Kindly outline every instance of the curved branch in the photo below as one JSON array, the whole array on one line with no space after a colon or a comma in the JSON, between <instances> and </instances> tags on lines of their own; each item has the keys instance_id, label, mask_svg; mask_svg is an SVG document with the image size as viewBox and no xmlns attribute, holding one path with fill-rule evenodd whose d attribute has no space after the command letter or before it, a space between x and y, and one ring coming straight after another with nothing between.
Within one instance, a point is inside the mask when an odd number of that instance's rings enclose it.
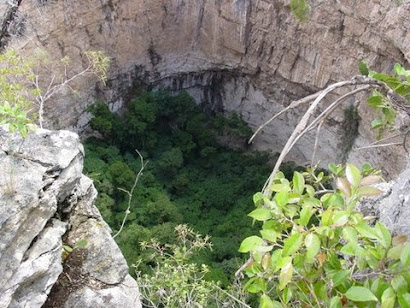
<instances>
[{"instance_id":1,"label":"curved branch","mask_svg":"<svg viewBox=\"0 0 410 308\"><path fill-rule=\"evenodd\" d=\"M271 197L272 192L269 188L272 184L275 176L279 169L284 159L289 152L304 133L307 132L306 128L308 124L309 120L311 116L318 106L326 96L328 94L339 88L345 87L347 86L364 85L384 86L384 84L376 80L363 77L364 76L356 76L352 80L339 82L334 84L319 92L319 94L312 104L310 106L301 119L288 139L277 161L273 170L265 184L262 190L265 196ZM337 104L332 104L330 109L335 108L340 101L350 95L354 94L356 90L354 90L337 100ZM360 88L360 92L365 89ZM320 121L319 119L316 123Z\"/></svg>"},{"instance_id":2,"label":"curved branch","mask_svg":"<svg viewBox=\"0 0 410 308\"><path fill-rule=\"evenodd\" d=\"M248 145L252 143L254 138L258 135L260 131L275 119L290 109L296 108L297 107L302 104L307 103L311 101L317 97L321 92L321 91L318 92L313 94L296 101L293 101L290 105L283 109L279 112L272 116L270 119L260 126L258 128L249 140Z\"/></svg>"}]
</instances>

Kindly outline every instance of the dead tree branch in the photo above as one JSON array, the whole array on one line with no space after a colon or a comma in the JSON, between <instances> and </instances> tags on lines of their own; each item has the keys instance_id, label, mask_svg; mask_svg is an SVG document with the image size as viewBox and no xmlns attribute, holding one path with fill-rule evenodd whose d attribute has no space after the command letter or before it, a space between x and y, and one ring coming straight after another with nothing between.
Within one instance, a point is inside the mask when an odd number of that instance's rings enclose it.
<instances>
[{"instance_id":1,"label":"dead tree branch","mask_svg":"<svg viewBox=\"0 0 410 308\"><path fill-rule=\"evenodd\" d=\"M128 206L125 212L125 215L122 222L121 226L119 230L113 237L114 239L121 233L123 229L128 216L131 212L130 211L133 194L139 180L143 173L143 171L148 162L144 163L144 159L143 157L138 150L135 150L138 155L140 159L141 166L139 171L136 177L133 185L130 191L120 188L118 189L124 192L128 195Z\"/></svg>"},{"instance_id":2,"label":"dead tree branch","mask_svg":"<svg viewBox=\"0 0 410 308\"><path fill-rule=\"evenodd\" d=\"M274 178L286 156L301 137L307 132L316 126L319 122L323 120L344 100L348 97L353 95L361 91L367 90L371 88L385 88L385 84L373 79L359 76L349 80L336 83L317 93L310 96L311 97L316 97L303 116L288 139L279 157L271 174L265 184L262 190L264 194L269 197L271 196L272 192L270 188L273 182ZM358 86L363 84L363 86L347 93L333 103L312 122L309 125L309 120L314 112L326 96L337 89L352 86Z\"/></svg>"}]
</instances>

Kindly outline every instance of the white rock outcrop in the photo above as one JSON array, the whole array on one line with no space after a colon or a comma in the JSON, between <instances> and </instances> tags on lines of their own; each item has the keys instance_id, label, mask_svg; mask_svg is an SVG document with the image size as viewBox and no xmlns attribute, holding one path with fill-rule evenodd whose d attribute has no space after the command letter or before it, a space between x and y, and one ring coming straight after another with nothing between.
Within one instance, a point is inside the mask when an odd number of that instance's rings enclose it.
<instances>
[{"instance_id":1,"label":"white rock outcrop","mask_svg":"<svg viewBox=\"0 0 410 308\"><path fill-rule=\"evenodd\" d=\"M17 133L9 133L5 127L0 127L0 197L0 308L43 307L140 307L138 286L128 273L128 267L118 247L110 235L110 230L93 204L97 193L90 179L82 175L83 148L76 134L68 131L51 131L39 129L32 131L24 141ZM63 263L62 256L62 244L74 247L75 243L84 238L87 242L86 247L75 249Z\"/></svg>"}]
</instances>

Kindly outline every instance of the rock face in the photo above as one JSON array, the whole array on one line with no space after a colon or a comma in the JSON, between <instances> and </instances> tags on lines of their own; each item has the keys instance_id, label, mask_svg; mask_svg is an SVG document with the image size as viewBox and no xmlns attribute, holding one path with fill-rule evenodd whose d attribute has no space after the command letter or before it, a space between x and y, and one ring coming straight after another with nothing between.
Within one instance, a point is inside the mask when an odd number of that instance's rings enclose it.
<instances>
[{"instance_id":1,"label":"rock face","mask_svg":"<svg viewBox=\"0 0 410 308\"><path fill-rule=\"evenodd\" d=\"M23 141L19 135L10 133L2 126L0 133L0 222L0 307L42 307L47 299L46 307L140 307L138 287L136 283L128 274L128 267L119 249L110 235L110 230L93 204L96 195L96 191L90 179L82 175L83 149L76 134L66 131L51 131L38 129ZM63 263L62 256L62 244L72 247L83 238L87 241L86 247L74 249Z\"/></svg>"},{"instance_id":2,"label":"rock face","mask_svg":"<svg viewBox=\"0 0 410 308\"><path fill-rule=\"evenodd\" d=\"M356 73L357 60L363 58L376 70L390 70L394 62L408 63L410 59L409 11L410 3L399 5L391 0L369 1L312 1L315 7L309 23L299 24L290 12L289 0L221 0L168 0L152 1L86 0L82 1L14 1L13 14L4 14L3 19L11 19L1 41L30 54L39 46L56 57L71 56L74 68L84 65L81 58L85 51L91 49L104 50L111 58L112 62L107 89L91 78L77 85L83 97L77 99L71 95L59 96L48 111L50 127L73 127L81 131L89 118L83 108L98 96L110 103L113 109L120 109L130 87L146 83L161 86L169 86L173 90L186 89L209 109L223 111L237 110L254 129L293 99L299 98L332 82L351 77ZM260 149L280 150L297 121L300 110L287 115L267 128L256 140L254 146ZM323 161L345 159L349 150L339 145L344 143L343 112L333 118L333 126L324 129L324 142L319 143ZM375 149L368 157L373 163L394 159L395 164L385 165L385 170L393 175L405 166L402 152ZM312 135L301 141L290 157L302 163L309 159L314 136ZM371 136L368 130L360 128L357 145L364 145ZM362 153L352 153L351 160L361 157ZM64 119L57 116L66 113Z\"/></svg>"},{"instance_id":3,"label":"rock face","mask_svg":"<svg viewBox=\"0 0 410 308\"><path fill-rule=\"evenodd\" d=\"M52 58L71 57L73 71L78 71L85 65L84 54L85 50L104 50L112 60L107 87L103 87L93 76L72 85L83 95L79 97L68 92L61 95L47 106L48 127L67 128L82 131L90 116L84 112L85 106L99 98L107 101L114 110L120 109L132 86L149 84L160 87L167 86L176 91L187 89L205 108L225 112L237 110L254 129L292 100L305 96L333 82L349 78L357 73L357 59L365 59L374 70L391 70L395 61L409 66L410 56L410 3L406 1L400 5L396 1L382 0L311 1L313 8L309 23L299 24L290 11L290 0L160 0L156 1L136 0L102 0L42 1L12 0L0 5L2 24L1 44L16 48L29 55L39 48L47 50ZM319 143L318 157L323 161L341 162L348 157L350 161L363 161L363 153L349 150L368 144L374 137L367 127L370 111L361 104L362 124L353 134L347 130L343 110L336 114L322 130L323 136ZM297 110L288 113L266 128L253 144L254 148L280 151L298 121L301 111ZM366 150L366 160L383 167L388 177L396 176L406 165L403 151L385 148ZM314 138L312 133L299 142L289 158L302 163L310 160ZM347 105L355 104L360 97L347 101ZM45 80L49 74L46 70L41 73Z\"/></svg>"},{"instance_id":4,"label":"rock face","mask_svg":"<svg viewBox=\"0 0 410 308\"><path fill-rule=\"evenodd\" d=\"M395 235L407 235L410 242L410 227L409 223L410 219L410 166L408 166L399 176L396 180L385 184L381 187L386 193L378 198L365 200L362 201L360 207L361 211L368 215L375 216L392 231Z\"/></svg>"}]
</instances>

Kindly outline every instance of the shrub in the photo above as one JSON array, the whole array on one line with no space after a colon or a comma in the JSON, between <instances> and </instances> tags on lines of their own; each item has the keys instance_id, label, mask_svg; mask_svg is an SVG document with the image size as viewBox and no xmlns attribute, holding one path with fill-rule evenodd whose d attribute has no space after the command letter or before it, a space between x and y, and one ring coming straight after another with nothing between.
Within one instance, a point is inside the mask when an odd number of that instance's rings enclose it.
<instances>
[{"instance_id":1,"label":"shrub","mask_svg":"<svg viewBox=\"0 0 410 308\"><path fill-rule=\"evenodd\" d=\"M278 173L273 182L271 189L276 194L270 199L258 192L254 197L256 209L249 214L254 220L262 222L261 236L250 236L243 241L238 251L251 254L244 268L249 279L244 287L250 292L260 294L260 307L280 307L284 306L311 307L344 307L353 305L359 307L376 307L378 303L383 307L395 307L396 303L402 307L408 307L410 296L410 244L406 243L407 238L403 236L393 237L386 227L378 221L373 227L369 223L369 218L355 210L356 203L363 197L377 195L381 192L372 186L381 178L367 167L361 171L353 165L347 164L345 169L341 166L329 165L338 189L334 191L316 190L305 179L308 175L295 172L292 181L288 181L282 173Z\"/></svg>"},{"instance_id":2,"label":"shrub","mask_svg":"<svg viewBox=\"0 0 410 308\"><path fill-rule=\"evenodd\" d=\"M161 244L154 240L142 243L142 246L148 249L153 253L149 255L149 259L153 264L151 275L138 273L138 281L143 303L148 307L227 307L240 307L247 306L239 299L220 288L218 284L212 281L208 281L204 279L209 270L206 265L193 263L192 258L198 254L201 250L212 248L207 236L203 237L187 227L186 225L178 225L175 229L177 240L177 244Z\"/></svg>"}]
</instances>

